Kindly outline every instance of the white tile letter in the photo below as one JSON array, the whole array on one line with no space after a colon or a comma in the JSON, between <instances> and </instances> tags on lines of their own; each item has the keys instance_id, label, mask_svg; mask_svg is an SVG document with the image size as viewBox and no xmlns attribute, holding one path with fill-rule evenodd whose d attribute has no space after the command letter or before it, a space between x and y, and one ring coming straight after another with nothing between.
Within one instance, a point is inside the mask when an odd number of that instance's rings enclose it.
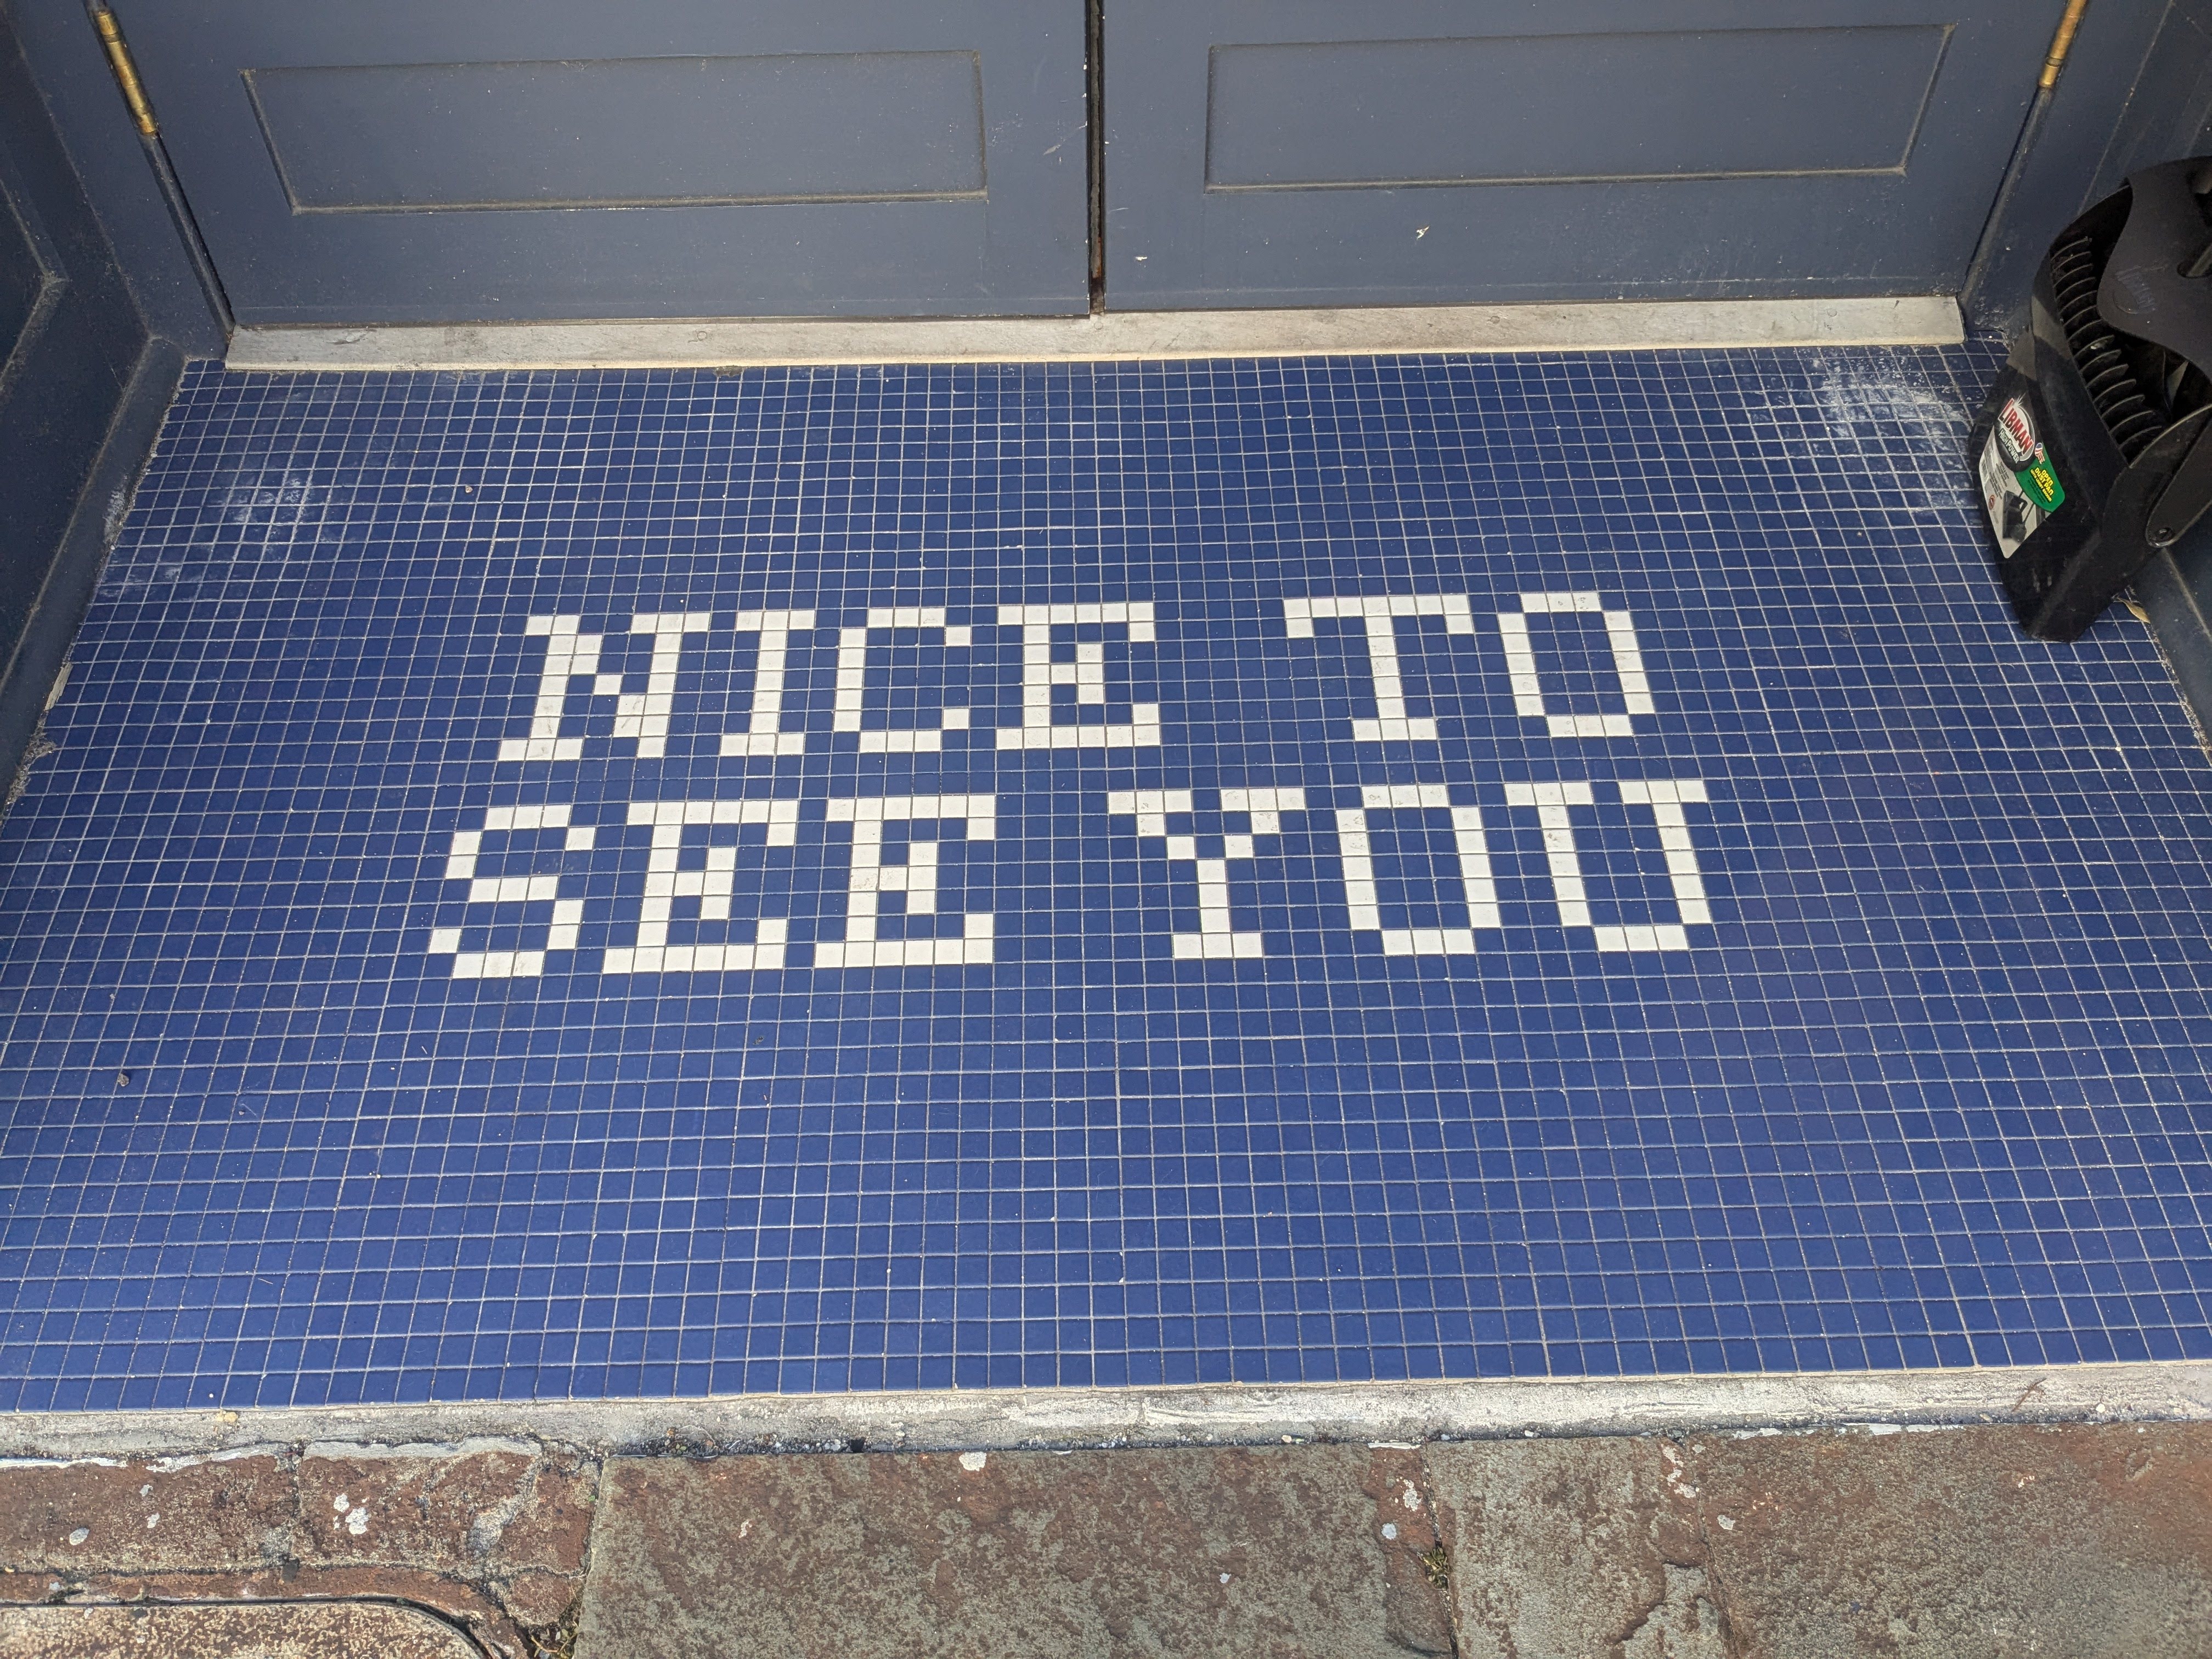
<instances>
[{"instance_id":1,"label":"white tile letter","mask_svg":"<svg viewBox=\"0 0 2212 1659\"><path fill-rule=\"evenodd\" d=\"M673 708L679 657L686 636L711 628L712 613L696 612L639 613L631 618L629 632L654 636L646 690L642 693L620 692L612 736L635 740L639 757L664 757L669 724Z\"/></svg>"},{"instance_id":2,"label":"white tile letter","mask_svg":"<svg viewBox=\"0 0 2212 1659\"><path fill-rule=\"evenodd\" d=\"M799 803L795 799L639 801L629 804L628 822L653 826L653 840L635 945L605 951L604 973L713 972L775 969L783 963L788 922L781 918L760 918L751 943L669 945L667 933L676 897L697 896L702 920L728 920L732 904L737 848L708 847L704 869L690 871L679 868L684 830L693 825L763 824L769 846L792 846L795 842Z\"/></svg>"},{"instance_id":3,"label":"white tile letter","mask_svg":"<svg viewBox=\"0 0 2212 1659\"><path fill-rule=\"evenodd\" d=\"M986 794L830 799L829 819L854 825L846 929L842 941L826 940L815 946L815 965L824 969L987 964L993 960L994 917L988 912L966 912L960 938L882 938L878 905L883 891L903 892L908 916L932 914L936 910L939 846L934 842L908 841L907 863L890 866L883 860L884 825L891 822L963 822L969 841L990 840L995 835L995 797Z\"/></svg>"},{"instance_id":4,"label":"white tile letter","mask_svg":"<svg viewBox=\"0 0 2212 1659\"><path fill-rule=\"evenodd\" d=\"M1680 951L1689 949L1686 927L1711 924L1711 917L1682 805L1705 801L1708 794L1700 779L1623 781L1617 786L1624 804L1650 805L1658 829L1680 917L1676 923L1601 927L1594 923L1569 809L1593 805L1593 790L1588 782L1508 784L1506 792L1510 805L1535 808L1542 829L1561 924L1569 927L1591 927L1600 951Z\"/></svg>"},{"instance_id":5,"label":"white tile letter","mask_svg":"<svg viewBox=\"0 0 2212 1659\"><path fill-rule=\"evenodd\" d=\"M1286 629L1291 638L1312 638L1315 617L1360 618L1364 628L1377 712L1376 717L1354 719L1354 738L1364 741L1435 741L1438 734L1434 717L1411 717L1407 714L1396 634L1396 618L1406 616L1443 616L1448 633L1472 635L1474 629L1468 596L1462 594L1425 594L1420 595L1328 596L1284 600Z\"/></svg>"},{"instance_id":6,"label":"white tile letter","mask_svg":"<svg viewBox=\"0 0 2212 1659\"><path fill-rule=\"evenodd\" d=\"M891 607L871 609L865 626L840 629L833 731L857 732L861 752L905 753L941 750L943 729L962 729L969 725L969 709L950 706L942 711L942 727L895 730L862 729L866 657L871 630L913 629L944 629L947 647L963 647L972 644L972 629L965 625L947 626L942 608Z\"/></svg>"},{"instance_id":7,"label":"white tile letter","mask_svg":"<svg viewBox=\"0 0 2212 1659\"><path fill-rule=\"evenodd\" d=\"M1150 641L1155 638L1153 606L1150 602L1000 606L999 623L1024 629L1024 724L999 729L998 745L1001 749L1157 746L1161 743L1159 705L1135 702L1127 723L1075 724L1055 721L1054 689L1062 684L1074 688L1074 708L1104 705L1108 701L1103 641L1079 641L1073 663L1053 660L1053 633L1056 628L1083 623L1126 623L1130 641Z\"/></svg>"},{"instance_id":8,"label":"white tile letter","mask_svg":"<svg viewBox=\"0 0 2212 1659\"><path fill-rule=\"evenodd\" d=\"M1544 719L1553 737L1607 738L1632 735L1634 716L1656 713L1630 611L1605 610L1596 592L1522 592L1521 611L1499 613L1498 619L1516 707L1523 717ZM1599 613L1602 617L1620 683L1625 714L1550 714L1546 708L1528 617L1530 614Z\"/></svg>"},{"instance_id":9,"label":"white tile letter","mask_svg":"<svg viewBox=\"0 0 2212 1659\"><path fill-rule=\"evenodd\" d=\"M590 676L594 693L614 696L620 690L620 677L598 674L603 635L579 632L580 617L574 615L532 615L527 619L526 635L548 640L529 737L503 739L497 755L502 762L574 760L582 757L582 738L559 734L573 678Z\"/></svg>"},{"instance_id":10,"label":"white tile letter","mask_svg":"<svg viewBox=\"0 0 2212 1659\"><path fill-rule=\"evenodd\" d=\"M1188 790L1147 790L1115 793L1109 797L1109 813L1135 817L1139 839L1164 840L1169 862L1194 864L1199 888L1200 932L1173 935L1173 954L1179 958L1253 957L1265 954L1261 933L1235 929L1230 905L1228 864L1255 857L1255 837L1279 835L1281 811L1304 810L1304 790L1296 787L1221 790L1221 811L1249 814L1249 829L1244 833L1224 833L1220 857L1200 857L1196 834L1170 834L1167 816L1193 811L1193 795Z\"/></svg>"},{"instance_id":11,"label":"white tile letter","mask_svg":"<svg viewBox=\"0 0 2212 1659\"><path fill-rule=\"evenodd\" d=\"M589 678L588 693L617 699L613 737L635 741L639 757L663 757L674 697L678 663L685 637L711 626L711 613L640 613L630 619L629 632L653 635L653 653L643 692L625 692L623 675L599 672L605 635L580 632L578 615L532 615L526 626L528 636L546 638L547 648L529 737L503 739L497 757L501 761L568 761L582 757L583 738L560 735L567 702L576 679Z\"/></svg>"},{"instance_id":12,"label":"white tile letter","mask_svg":"<svg viewBox=\"0 0 2212 1659\"><path fill-rule=\"evenodd\" d=\"M1337 819L1351 926L1355 932L1378 932L1386 955L1468 954L1475 951L1474 930L1502 926L1480 808L1474 804L1453 805L1444 785L1369 785L1363 789L1363 808L1338 810ZM1385 929L1382 921L1369 823L1370 812L1443 810L1450 814L1469 924L1464 928Z\"/></svg>"},{"instance_id":13,"label":"white tile letter","mask_svg":"<svg viewBox=\"0 0 2212 1659\"><path fill-rule=\"evenodd\" d=\"M569 825L570 805L563 802L489 808L481 828L454 831L446 869L446 879L470 881L469 903L552 902L553 908L546 942L543 949L472 952L460 951L461 928L447 927L433 930L428 953L453 955L453 978L536 977L543 973L546 951L575 949L584 901L557 896L562 878L558 873L524 876L477 877L476 872L485 834L563 830L566 850L592 850L596 831L591 825Z\"/></svg>"},{"instance_id":14,"label":"white tile letter","mask_svg":"<svg viewBox=\"0 0 2212 1659\"><path fill-rule=\"evenodd\" d=\"M782 730L781 724L787 667L788 635L815 627L815 613L811 610L739 611L733 626L738 633L757 633L760 636L752 696L747 712L747 730L724 733L720 751L726 756L773 756L801 754L806 746L804 732Z\"/></svg>"}]
</instances>

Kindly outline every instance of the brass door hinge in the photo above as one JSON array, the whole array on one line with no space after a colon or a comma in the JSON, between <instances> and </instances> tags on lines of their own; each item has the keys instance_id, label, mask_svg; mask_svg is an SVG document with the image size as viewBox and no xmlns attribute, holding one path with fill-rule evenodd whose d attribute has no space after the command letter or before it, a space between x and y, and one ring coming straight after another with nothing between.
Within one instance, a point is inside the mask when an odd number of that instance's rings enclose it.
<instances>
[{"instance_id":1,"label":"brass door hinge","mask_svg":"<svg viewBox=\"0 0 2212 1659\"><path fill-rule=\"evenodd\" d=\"M2056 32L2038 82L2039 91L2049 91L2054 87L2071 48L2088 0L2069 0Z\"/></svg>"},{"instance_id":2,"label":"brass door hinge","mask_svg":"<svg viewBox=\"0 0 2212 1659\"><path fill-rule=\"evenodd\" d=\"M149 138L158 136L158 126L119 24L112 11L103 7L94 11L93 19L118 86L140 132Z\"/></svg>"}]
</instances>

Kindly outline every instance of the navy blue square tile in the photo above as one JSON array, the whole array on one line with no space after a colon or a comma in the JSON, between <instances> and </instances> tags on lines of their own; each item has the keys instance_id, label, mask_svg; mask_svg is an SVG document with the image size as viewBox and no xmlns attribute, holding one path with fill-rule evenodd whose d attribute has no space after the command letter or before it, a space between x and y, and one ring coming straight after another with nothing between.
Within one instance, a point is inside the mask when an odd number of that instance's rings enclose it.
<instances>
[{"instance_id":1,"label":"navy blue square tile","mask_svg":"<svg viewBox=\"0 0 2212 1659\"><path fill-rule=\"evenodd\" d=\"M18 1408L2050 1363L2212 1354L2212 1074L2211 773L2142 629L2117 614L2068 648L2019 637L1988 579L1958 444L1995 355L1978 346L1649 356L416 376L188 374L85 626L31 787L1 826L0 1407Z\"/></svg>"}]
</instances>

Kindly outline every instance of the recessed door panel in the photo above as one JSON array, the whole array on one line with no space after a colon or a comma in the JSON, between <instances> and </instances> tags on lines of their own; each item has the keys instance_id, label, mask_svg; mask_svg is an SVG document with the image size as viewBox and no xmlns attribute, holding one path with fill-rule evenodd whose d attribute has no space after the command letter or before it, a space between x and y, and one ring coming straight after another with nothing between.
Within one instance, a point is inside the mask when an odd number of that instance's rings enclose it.
<instances>
[{"instance_id":1,"label":"recessed door panel","mask_svg":"<svg viewBox=\"0 0 2212 1659\"><path fill-rule=\"evenodd\" d=\"M587 63L504 63L269 69L246 76L273 160L294 212L408 211L987 198L979 53L941 52L617 59ZM650 124L630 118L640 109L653 112Z\"/></svg>"},{"instance_id":2,"label":"recessed door panel","mask_svg":"<svg viewBox=\"0 0 2212 1659\"><path fill-rule=\"evenodd\" d=\"M643 0L615 6L484 0L465 6L398 0L368 7L283 7L267 0L134 0L120 12L190 201L241 322L264 324L661 316L1010 314L1080 312L1087 305L1081 4L1047 8L976 0L931 8Z\"/></svg>"},{"instance_id":3,"label":"recessed door panel","mask_svg":"<svg viewBox=\"0 0 2212 1659\"><path fill-rule=\"evenodd\" d=\"M1353 7L1323 0L1115 0L1107 15L1107 296L1121 308L1955 291L2023 117L2062 0L1888 0L1526 3L1460 0L1389 0Z\"/></svg>"}]
</instances>

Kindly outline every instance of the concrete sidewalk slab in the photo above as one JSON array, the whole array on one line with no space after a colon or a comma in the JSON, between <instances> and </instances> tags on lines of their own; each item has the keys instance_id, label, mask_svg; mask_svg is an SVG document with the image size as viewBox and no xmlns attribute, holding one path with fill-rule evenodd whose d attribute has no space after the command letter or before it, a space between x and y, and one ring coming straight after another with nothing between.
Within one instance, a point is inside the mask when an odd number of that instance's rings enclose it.
<instances>
[{"instance_id":1,"label":"concrete sidewalk slab","mask_svg":"<svg viewBox=\"0 0 2212 1659\"><path fill-rule=\"evenodd\" d=\"M1083 1656L1223 1655L1382 1659L1452 1650L1448 1608L1419 1455L1410 1448L1297 1447L1273 1449L737 1456L704 1462L629 1459L611 1463L583 1605L578 1652L634 1659L784 1655L866 1659L1081 1659Z\"/></svg>"},{"instance_id":2,"label":"concrete sidewalk slab","mask_svg":"<svg viewBox=\"0 0 2212 1659\"><path fill-rule=\"evenodd\" d=\"M1655 1437L1491 1443L1431 1447L1426 1460L1437 1500L1440 1529L1455 1565L1453 1589L1462 1659L1562 1659L1566 1656L1622 1656L1624 1659L1729 1659L1694 1493L1681 1482L1682 1455L1673 1442Z\"/></svg>"},{"instance_id":3,"label":"concrete sidewalk slab","mask_svg":"<svg viewBox=\"0 0 2212 1659\"><path fill-rule=\"evenodd\" d=\"M1430 1448L1426 1462L1453 1571L1462 1659L2204 1659L2212 1653L2212 1437L2190 1425L2139 1425L1905 1431L1869 1428L1789 1434L1509 1442Z\"/></svg>"},{"instance_id":4,"label":"concrete sidewalk slab","mask_svg":"<svg viewBox=\"0 0 2212 1659\"><path fill-rule=\"evenodd\" d=\"M1854 1659L1877 1653L2068 1656L2069 1659L2201 1659L2212 1651L2212 1438L2174 1425L1869 1435L1820 1434L1692 1443L1687 1458L1715 1574L1723 1589L1735 1653L1749 1659Z\"/></svg>"}]
</instances>

